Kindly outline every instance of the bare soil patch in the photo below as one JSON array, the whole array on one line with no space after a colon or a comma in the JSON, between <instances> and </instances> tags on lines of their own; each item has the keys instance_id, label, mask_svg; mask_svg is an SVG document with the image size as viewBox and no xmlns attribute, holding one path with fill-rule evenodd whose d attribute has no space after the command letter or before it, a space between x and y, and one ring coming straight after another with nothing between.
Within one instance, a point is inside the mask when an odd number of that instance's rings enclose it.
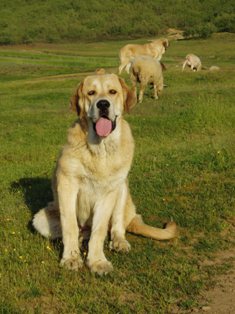
<instances>
[{"instance_id":1,"label":"bare soil patch","mask_svg":"<svg viewBox=\"0 0 235 314\"><path fill-rule=\"evenodd\" d=\"M234 266L225 274L221 275L216 278L216 283L214 287L204 293L201 303L201 307L193 309L192 313L199 313L222 314L235 314L235 248L232 249L226 252L222 252L217 255L216 259L212 262L208 261L206 262L208 266L213 264L219 264L227 262L231 262Z\"/></svg>"}]
</instances>

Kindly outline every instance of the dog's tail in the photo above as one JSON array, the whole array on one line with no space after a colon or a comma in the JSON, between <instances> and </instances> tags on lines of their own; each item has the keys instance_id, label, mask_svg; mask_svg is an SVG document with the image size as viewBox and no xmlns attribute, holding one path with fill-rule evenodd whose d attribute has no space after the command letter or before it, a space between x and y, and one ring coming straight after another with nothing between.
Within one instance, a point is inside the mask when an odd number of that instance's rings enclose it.
<instances>
[{"instance_id":1,"label":"dog's tail","mask_svg":"<svg viewBox=\"0 0 235 314\"><path fill-rule=\"evenodd\" d=\"M150 238L157 240L168 240L173 238L177 236L177 228L176 223L172 221L168 223L164 229L152 227L144 223L141 216L140 215L136 215L128 226L127 229L128 232L141 235Z\"/></svg>"},{"instance_id":2,"label":"dog's tail","mask_svg":"<svg viewBox=\"0 0 235 314\"><path fill-rule=\"evenodd\" d=\"M50 202L52 203L48 203L47 207L42 209L37 213L35 215L33 219L32 223L35 229L42 235L47 238L54 239L62 237L62 232L60 218L59 210L58 209L54 202Z\"/></svg>"}]
</instances>

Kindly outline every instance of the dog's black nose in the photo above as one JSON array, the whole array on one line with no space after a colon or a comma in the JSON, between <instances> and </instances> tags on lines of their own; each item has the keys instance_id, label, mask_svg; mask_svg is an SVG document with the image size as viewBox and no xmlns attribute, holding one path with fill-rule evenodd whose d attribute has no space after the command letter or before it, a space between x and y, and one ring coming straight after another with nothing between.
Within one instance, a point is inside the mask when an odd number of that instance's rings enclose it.
<instances>
[{"instance_id":1,"label":"dog's black nose","mask_svg":"<svg viewBox=\"0 0 235 314\"><path fill-rule=\"evenodd\" d=\"M110 107L110 104L108 100L102 99L103 100L99 100L97 103L97 106L100 110L104 110Z\"/></svg>"}]
</instances>

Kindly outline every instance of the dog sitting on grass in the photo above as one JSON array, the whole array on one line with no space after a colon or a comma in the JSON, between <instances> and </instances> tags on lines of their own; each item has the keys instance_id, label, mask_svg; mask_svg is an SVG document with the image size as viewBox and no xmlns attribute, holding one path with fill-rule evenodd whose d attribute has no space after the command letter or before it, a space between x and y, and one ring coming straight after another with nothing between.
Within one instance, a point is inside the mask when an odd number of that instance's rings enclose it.
<instances>
[{"instance_id":1,"label":"dog sitting on grass","mask_svg":"<svg viewBox=\"0 0 235 314\"><path fill-rule=\"evenodd\" d=\"M170 239L176 236L176 226L174 222L168 223L165 229L157 228L146 225L137 213L129 190L127 177L131 166L134 150L134 142L129 125L123 118L123 112L128 111L136 102L135 92L129 88L123 80L114 74L105 74L103 70L99 70L98 74L88 76L80 83L71 99L71 108L78 114L79 118L68 131L67 142L58 159L52 182L54 200L36 214L33 219L33 225L43 236L53 239L62 237L64 246L61 265L69 269L78 270L83 264L79 246L79 238L83 237L84 233L90 230L87 257L85 261L91 271L100 275L109 273L113 268L111 263L106 259L103 248L105 239L109 231L111 240L110 246L111 250L127 252L131 249L125 235L126 231L160 240Z\"/></svg>"}]
</instances>

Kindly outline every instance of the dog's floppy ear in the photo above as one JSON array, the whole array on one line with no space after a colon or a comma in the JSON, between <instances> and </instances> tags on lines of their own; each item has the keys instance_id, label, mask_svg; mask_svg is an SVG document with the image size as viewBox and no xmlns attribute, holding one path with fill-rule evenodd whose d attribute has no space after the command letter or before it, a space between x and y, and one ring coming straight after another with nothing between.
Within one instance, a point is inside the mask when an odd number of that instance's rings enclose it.
<instances>
[{"instance_id":1,"label":"dog's floppy ear","mask_svg":"<svg viewBox=\"0 0 235 314\"><path fill-rule=\"evenodd\" d=\"M70 102L70 110L76 112L78 116L82 116L84 112L83 98L82 94L83 82L81 82L77 88L73 96L71 97Z\"/></svg>"},{"instance_id":2,"label":"dog's floppy ear","mask_svg":"<svg viewBox=\"0 0 235 314\"><path fill-rule=\"evenodd\" d=\"M166 50L169 46L169 42L168 39L163 39L162 43Z\"/></svg>"},{"instance_id":3,"label":"dog's floppy ear","mask_svg":"<svg viewBox=\"0 0 235 314\"><path fill-rule=\"evenodd\" d=\"M124 102L124 110L129 113L130 109L132 109L135 105L137 102L137 97L136 92L134 88L130 89L122 78L119 78L119 80L123 90Z\"/></svg>"}]
</instances>

